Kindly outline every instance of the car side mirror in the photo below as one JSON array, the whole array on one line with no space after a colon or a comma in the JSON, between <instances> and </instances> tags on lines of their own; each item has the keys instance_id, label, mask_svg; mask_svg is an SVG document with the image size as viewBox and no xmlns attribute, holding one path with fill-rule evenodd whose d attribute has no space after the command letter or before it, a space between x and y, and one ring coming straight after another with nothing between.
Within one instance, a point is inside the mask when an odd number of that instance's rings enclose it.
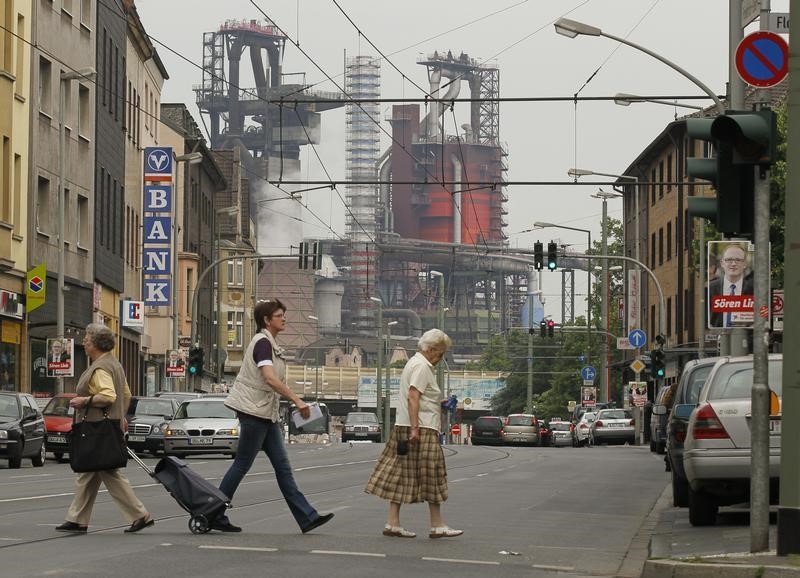
<instances>
[{"instance_id":1,"label":"car side mirror","mask_svg":"<svg viewBox=\"0 0 800 578\"><path fill-rule=\"evenodd\" d=\"M654 405L652 408L652 414L655 415L665 415L667 414L667 410L666 406L662 405Z\"/></svg>"},{"instance_id":2,"label":"car side mirror","mask_svg":"<svg viewBox=\"0 0 800 578\"><path fill-rule=\"evenodd\" d=\"M673 407L673 414L676 418L688 420L692 412L698 406L695 404L679 404Z\"/></svg>"}]
</instances>

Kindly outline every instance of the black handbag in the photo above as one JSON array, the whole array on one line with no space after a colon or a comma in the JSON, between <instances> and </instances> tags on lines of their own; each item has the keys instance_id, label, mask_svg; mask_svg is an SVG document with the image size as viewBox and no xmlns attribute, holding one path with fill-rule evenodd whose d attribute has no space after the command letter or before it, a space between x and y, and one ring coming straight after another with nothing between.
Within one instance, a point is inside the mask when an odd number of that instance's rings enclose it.
<instances>
[{"instance_id":1,"label":"black handbag","mask_svg":"<svg viewBox=\"0 0 800 578\"><path fill-rule=\"evenodd\" d=\"M128 457L126 444L119 420L109 418L106 409L103 410L104 418L98 421L86 421L85 417L88 412L88 401L83 421L73 423L70 438L70 447L69 452L71 469L77 473L111 470L126 466Z\"/></svg>"}]
</instances>

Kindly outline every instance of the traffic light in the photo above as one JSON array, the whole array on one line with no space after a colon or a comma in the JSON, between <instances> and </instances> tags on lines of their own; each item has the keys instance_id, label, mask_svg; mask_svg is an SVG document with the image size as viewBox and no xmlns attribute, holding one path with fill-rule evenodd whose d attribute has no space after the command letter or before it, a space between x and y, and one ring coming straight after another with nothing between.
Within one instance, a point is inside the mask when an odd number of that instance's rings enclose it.
<instances>
[{"instance_id":1,"label":"traffic light","mask_svg":"<svg viewBox=\"0 0 800 578\"><path fill-rule=\"evenodd\" d=\"M755 180L753 168L757 165L766 168L775 160L776 118L771 109L751 112L731 111L714 119L687 119L687 132L689 136L711 142L716 150L716 158L687 158L687 175L710 181L718 192L716 198L700 197L689 197L688 204L689 214L707 219L715 224L718 230L727 236L751 236L753 232L754 192Z\"/></svg>"},{"instance_id":2,"label":"traffic light","mask_svg":"<svg viewBox=\"0 0 800 578\"><path fill-rule=\"evenodd\" d=\"M193 347L189 349L188 367L188 371L191 376L202 374L204 363L204 350L200 347Z\"/></svg>"},{"instance_id":3,"label":"traffic light","mask_svg":"<svg viewBox=\"0 0 800 578\"><path fill-rule=\"evenodd\" d=\"M554 337L554 333L555 323L553 320L548 320L547 323L547 331L548 335L550 338Z\"/></svg>"},{"instance_id":4,"label":"traffic light","mask_svg":"<svg viewBox=\"0 0 800 578\"><path fill-rule=\"evenodd\" d=\"M557 244L551 241L548 245L548 255L547 266L550 271L554 271L557 267Z\"/></svg>"},{"instance_id":5,"label":"traffic light","mask_svg":"<svg viewBox=\"0 0 800 578\"><path fill-rule=\"evenodd\" d=\"M662 349L655 349L650 352L651 368L651 375L655 378L665 378L665 355Z\"/></svg>"},{"instance_id":6,"label":"traffic light","mask_svg":"<svg viewBox=\"0 0 800 578\"><path fill-rule=\"evenodd\" d=\"M543 244L538 241L534 243L534 266L537 271L541 271L543 268Z\"/></svg>"},{"instance_id":7,"label":"traffic light","mask_svg":"<svg viewBox=\"0 0 800 578\"><path fill-rule=\"evenodd\" d=\"M306 242L301 242L298 247L299 251L298 258L299 256L298 264L300 269L308 270L309 266L309 257L311 257L311 266L314 271L321 269L322 265L322 260L321 241L316 241L312 243Z\"/></svg>"},{"instance_id":8,"label":"traffic light","mask_svg":"<svg viewBox=\"0 0 800 578\"><path fill-rule=\"evenodd\" d=\"M540 323L540 337L545 338L547 335L547 322L543 319Z\"/></svg>"},{"instance_id":9,"label":"traffic light","mask_svg":"<svg viewBox=\"0 0 800 578\"><path fill-rule=\"evenodd\" d=\"M304 270L308 268L308 267L309 242L299 242L299 268Z\"/></svg>"},{"instance_id":10,"label":"traffic light","mask_svg":"<svg viewBox=\"0 0 800 578\"><path fill-rule=\"evenodd\" d=\"M322 262L321 241L315 241L312 245L312 270L316 271L322 268Z\"/></svg>"}]
</instances>

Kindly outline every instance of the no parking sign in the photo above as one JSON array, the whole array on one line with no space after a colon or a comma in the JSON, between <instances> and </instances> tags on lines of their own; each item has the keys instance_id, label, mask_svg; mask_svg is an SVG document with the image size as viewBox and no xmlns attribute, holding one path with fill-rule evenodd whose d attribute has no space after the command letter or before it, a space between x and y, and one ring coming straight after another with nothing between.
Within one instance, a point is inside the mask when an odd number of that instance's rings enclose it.
<instances>
[{"instance_id":1,"label":"no parking sign","mask_svg":"<svg viewBox=\"0 0 800 578\"><path fill-rule=\"evenodd\" d=\"M759 31L747 36L742 40L737 48L735 59L736 68L739 75L746 83L758 87L771 87L783 81L788 73L788 45L782 37L775 33L767 31Z\"/></svg>"}]
</instances>

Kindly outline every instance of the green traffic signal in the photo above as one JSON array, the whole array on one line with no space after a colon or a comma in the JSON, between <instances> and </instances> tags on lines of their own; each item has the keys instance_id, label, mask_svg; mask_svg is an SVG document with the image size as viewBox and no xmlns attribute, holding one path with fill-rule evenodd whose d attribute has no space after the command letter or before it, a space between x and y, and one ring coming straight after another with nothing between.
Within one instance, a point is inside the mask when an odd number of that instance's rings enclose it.
<instances>
[{"instance_id":1,"label":"green traffic signal","mask_svg":"<svg viewBox=\"0 0 800 578\"><path fill-rule=\"evenodd\" d=\"M554 271L557 267L557 244L551 241L548 245L548 259L547 266L550 271Z\"/></svg>"}]
</instances>

